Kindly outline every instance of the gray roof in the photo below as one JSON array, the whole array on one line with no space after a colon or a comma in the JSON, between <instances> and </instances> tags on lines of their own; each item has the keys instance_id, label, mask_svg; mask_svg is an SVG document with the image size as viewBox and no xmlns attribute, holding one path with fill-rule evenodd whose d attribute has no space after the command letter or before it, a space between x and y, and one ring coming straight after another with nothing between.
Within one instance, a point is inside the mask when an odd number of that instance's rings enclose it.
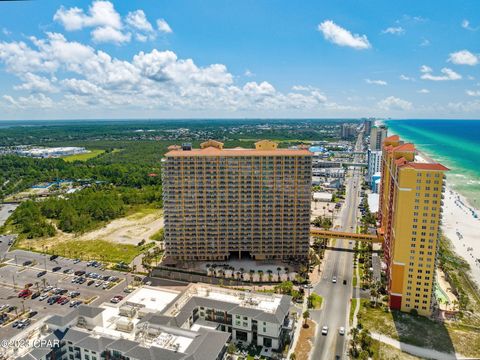
<instances>
[{"instance_id":1,"label":"gray roof","mask_svg":"<svg viewBox=\"0 0 480 360\"><path fill-rule=\"evenodd\" d=\"M97 307L84 305L80 305L78 308L78 315L89 318L94 318L105 310L104 308Z\"/></svg>"},{"instance_id":2,"label":"gray roof","mask_svg":"<svg viewBox=\"0 0 480 360\"><path fill-rule=\"evenodd\" d=\"M104 337L95 338L90 336L82 340L76 344L77 346L83 348L91 350L89 351L101 352L105 350L109 344L115 341L116 340Z\"/></svg>"},{"instance_id":3,"label":"gray roof","mask_svg":"<svg viewBox=\"0 0 480 360\"><path fill-rule=\"evenodd\" d=\"M89 334L89 333L70 328L66 332L62 340L67 341L69 341L75 344L82 340L91 334Z\"/></svg>"},{"instance_id":4,"label":"gray roof","mask_svg":"<svg viewBox=\"0 0 480 360\"><path fill-rule=\"evenodd\" d=\"M112 350L116 350L122 353L128 352L130 350L134 347L138 346L138 342L133 341L125 339L119 339L107 345L109 346L107 347Z\"/></svg>"},{"instance_id":5,"label":"gray roof","mask_svg":"<svg viewBox=\"0 0 480 360\"><path fill-rule=\"evenodd\" d=\"M154 346L148 348L141 346L136 346L126 353L125 354L127 357L140 360L155 360L159 359L164 360L182 360L186 358L186 354L176 352L164 349Z\"/></svg>"},{"instance_id":6,"label":"gray roof","mask_svg":"<svg viewBox=\"0 0 480 360\"><path fill-rule=\"evenodd\" d=\"M67 325L73 321L78 317L78 309L74 309L74 310L62 316L60 315L54 315L47 319L46 322L47 325L52 325L62 327Z\"/></svg>"},{"instance_id":7,"label":"gray roof","mask_svg":"<svg viewBox=\"0 0 480 360\"><path fill-rule=\"evenodd\" d=\"M193 360L216 359L226 345L227 342L230 338L230 333L200 328L198 332L199 335L195 338L186 351L190 356Z\"/></svg>"}]
</instances>

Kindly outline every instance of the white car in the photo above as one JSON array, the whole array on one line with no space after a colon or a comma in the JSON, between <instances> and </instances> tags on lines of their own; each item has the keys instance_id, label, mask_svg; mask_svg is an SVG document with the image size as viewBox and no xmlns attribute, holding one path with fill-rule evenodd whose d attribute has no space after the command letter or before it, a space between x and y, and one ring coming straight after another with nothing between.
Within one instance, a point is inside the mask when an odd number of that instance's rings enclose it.
<instances>
[{"instance_id":1,"label":"white car","mask_svg":"<svg viewBox=\"0 0 480 360\"><path fill-rule=\"evenodd\" d=\"M343 336L344 334L345 336L345 328L344 327L340 327L339 330L339 334Z\"/></svg>"},{"instance_id":2,"label":"white car","mask_svg":"<svg viewBox=\"0 0 480 360\"><path fill-rule=\"evenodd\" d=\"M41 295L40 295L38 300L41 301L42 301L49 297L50 296L46 293L45 293Z\"/></svg>"},{"instance_id":3,"label":"white car","mask_svg":"<svg viewBox=\"0 0 480 360\"><path fill-rule=\"evenodd\" d=\"M322 335L326 336L328 333L328 325L327 327L326 325L322 327Z\"/></svg>"},{"instance_id":4,"label":"white car","mask_svg":"<svg viewBox=\"0 0 480 360\"><path fill-rule=\"evenodd\" d=\"M332 283L336 283L337 281L337 279L335 275L332 279Z\"/></svg>"}]
</instances>

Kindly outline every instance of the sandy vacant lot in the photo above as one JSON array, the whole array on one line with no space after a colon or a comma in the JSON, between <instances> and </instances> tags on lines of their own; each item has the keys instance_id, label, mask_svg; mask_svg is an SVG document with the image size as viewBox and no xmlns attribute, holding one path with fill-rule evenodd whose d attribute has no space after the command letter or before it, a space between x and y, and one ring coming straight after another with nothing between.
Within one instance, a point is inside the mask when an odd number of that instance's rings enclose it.
<instances>
[{"instance_id":1,"label":"sandy vacant lot","mask_svg":"<svg viewBox=\"0 0 480 360\"><path fill-rule=\"evenodd\" d=\"M120 244L125 244L136 245L141 241L151 242L150 237L163 227L163 210L152 210L136 213L126 217L114 220L103 227L99 229L77 236L59 231L54 237L44 239L22 240L22 248L31 248L40 251L45 247L50 248L56 244L71 240L82 241L103 240Z\"/></svg>"},{"instance_id":2,"label":"sandy vacant lot","mask_svg":"<svg viewBox=\"0 0 480 360\"><path fill-rule=\"evenodd\" d=\"M143 214L134 214L128 217L114 220L102 228L85 234L76 239L78 240L90 240L101 239L118 243L137 245L141 240L150 241L150 236L151 236L164 226L163 214L162 210L156 210L142 217Z\"/></svg>"}]
</instances>

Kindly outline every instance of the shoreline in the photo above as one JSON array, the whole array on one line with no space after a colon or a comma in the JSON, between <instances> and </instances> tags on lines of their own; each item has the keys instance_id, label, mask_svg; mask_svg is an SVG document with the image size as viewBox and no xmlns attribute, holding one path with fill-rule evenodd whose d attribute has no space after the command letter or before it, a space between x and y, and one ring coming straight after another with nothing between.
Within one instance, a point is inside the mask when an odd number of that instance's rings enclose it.
<instances>
[{"instance_id":1,"label":"shoreline","mask_svg":"<svg viewBox=\"0 0 480 360\"><path fill-rule=\"evenodd\" d=\"M450 183L447 174L446 185L446 189L444 193L443 218L441 228L443 233L451 243L456 254L462 257L470 266L469 274L472 280L478 285L480 285L480 241L477 240L477 233L480 228L480 219L479 217L480 211L471 204L467 198L453 187ZM417 150L418 156L426 161L435 163L436 161L429 156L424 151Z\"/></svg>"}]
</instances>

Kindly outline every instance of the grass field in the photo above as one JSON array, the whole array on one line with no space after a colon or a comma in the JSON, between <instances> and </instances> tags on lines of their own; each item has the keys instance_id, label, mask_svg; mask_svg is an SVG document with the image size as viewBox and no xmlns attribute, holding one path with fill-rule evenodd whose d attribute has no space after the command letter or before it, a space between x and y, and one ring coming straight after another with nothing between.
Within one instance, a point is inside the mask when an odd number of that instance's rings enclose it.
<instances>
[{"instance_id":1,"label":"grass field","mask_svg":"<svg viewBox=\"0 0 480 360\"><path fill-rule=\"evenodd\" d=\"M121 262L130 263L135 257L154 246L154 243L150 243L139 247L131 244L118 244L113 242L102 240L68 240L46 247L46 252L50 254L55 254L71 258L78 258L84 260L97 260L110 263L116 263ZM21 241L17 248L21 249L32 250L31 248L23 246Z\"/></svg>"},{"instance_id":2,"label":"grass field","mask_svg":"<svg viewBox=\"0 0 480 360\"><path fill-rule=\"evenodd\" d=\"M67 157L63 157L63 160L68 162L81 161L86 161L90 159L98 156L104 153L106 151L104 150L91 150L87 153L80 154L65 156Z\"/></svg>"},{"instance_id":3,"label":"grass field","mask_svg":"<svg viewBox=\"0 0 480 360\"><path fill-rule=\"evenodd\" d=\"M386 335L402 342L414 345L449 353L454 351L465 356L474 357L480 357L480 347L471 344L480 344L480 329L476 328L438 322L421 316L414 316L397 311L387 312L379 308L370 308L368 300L362 299L359 315L359 321L368 330Z\"/></svg>"}]
</instances>

